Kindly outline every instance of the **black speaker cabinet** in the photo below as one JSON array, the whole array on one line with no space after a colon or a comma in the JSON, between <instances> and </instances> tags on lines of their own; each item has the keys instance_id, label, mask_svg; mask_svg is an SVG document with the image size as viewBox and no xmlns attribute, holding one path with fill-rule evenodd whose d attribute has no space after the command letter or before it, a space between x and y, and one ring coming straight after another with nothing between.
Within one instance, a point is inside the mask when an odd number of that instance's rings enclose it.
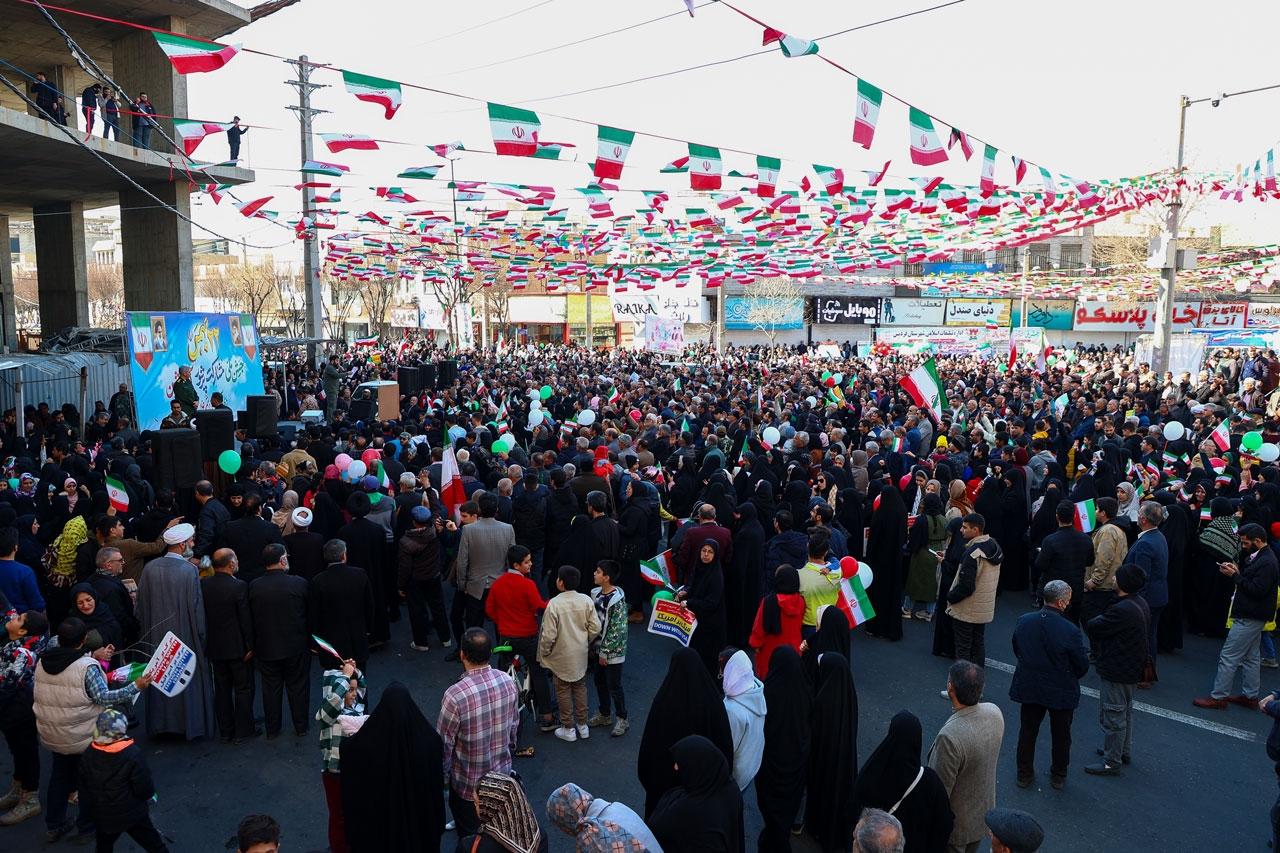
<instances>
[{"instance_id":1,"label":"black speaker cabinet","mask_svg":"<svg viewBox=\"0 0 1280 853\"><path fill-rule=\"evenodd\" d=\"M278 433L279 400L273 395L251 395L246 398L247 427L250 438L260 438L275 437Z\"/></svg>"},{"instance_id":2,"label":"black speaker cabinet","mask_svg":"<svg viewBox=\"0 0 1280 853\"><path fill-rule=\"evenodd\" d=\"M435 363L423 362L418 366L419 374L420 389L435 389L437 381L437 369Z\"/></svg>"},{"instance_id":3,"label":"black speaker cabinet","mask_svg":"<svg viewBox=\"0 0 1280 853\"><path fill-rule=\"evenodd\" d=\"M210 409L196 411L196 428L200 436L201 450L201 458L206 461L216 461L220 453L226 450L234 450L234 432L236 428L233 411L227 409Z\"/></svg>"},{"instance_id":4,"label":"black speaker cabinet","mask_svg":"<svg viewBox=\"0 0 1280 853\"><path fill-rule=\"evenodd\" d=\"M201 463L202 454L200 433L196 429L183 428L179 429L163 429L154 433L157 478L161 489L185 489L194 487L197 482L204 478Z\"/></svg>"},{"instance_id":5,"label":"black speaker cabinet","mask_svg":"<svg viewBox=\"0 0 1280 853\"><path fill-rule=\"evenodd\" d=\"M418 395L423 386L419 368L411 366L402 365L397 368L397 377L400 393L406 396Z\"/></svg>"},{"instance_id":6,"label":"black speaker cabinet","mask_svg":"<svg viewBox=\"0 0 1280 853\"><path fill-rule=\"evenodd\" d=\"M457 361L453 359L442 360L438 365L439 381L439 385L445 388L451 387L457 382L458 372Z\"/></svg>"}]
</instances>

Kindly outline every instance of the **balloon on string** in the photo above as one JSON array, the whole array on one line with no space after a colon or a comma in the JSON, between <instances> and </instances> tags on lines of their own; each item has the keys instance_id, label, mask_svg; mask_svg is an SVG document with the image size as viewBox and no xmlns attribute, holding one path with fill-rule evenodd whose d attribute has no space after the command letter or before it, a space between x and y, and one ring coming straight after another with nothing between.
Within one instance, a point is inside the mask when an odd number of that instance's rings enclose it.
<instances>
[{"instance_id":1,"label":"balloon on string","mask_svg":"<svg viewBox=\"0 0 1280 853\"><path fill-rule=\"evenodd\" d=\"M859 561L856 575L862 583L863 589L868 589L872 584L874 577L872 569L869 564Z\"/></svg>"},{"instance_id":2,"label":"balloon on string","mask_svg":"<svg viewBox=\"0 0 1280 853\"><path fill-rule=\"evenodd\" d=\"M630 418L638 424L642 416L640 410L636 409L633 409L628 412Z\"/></svg>"},{"instance_id":3,"label":"balloon on string","mask_svg":"<svg viewBox=\"0 0 1280 853\"><path fill-rule=\"evenodd\" d=\"M367 465L361 460L356 459L350 462L346 472L349 478L354 481L363 477L367 472Z\"/></svg>"},{"instance_id":4,"label":"balloon on string","mask_svg":"<svg viewBox=\"0 0 1280 853\"><path fill-rule=\"evenodd\" d=\"M1258 450L1258 458L1264 462L1273 462L1280 459L1280 447L1272 443L1263 443Z\"/></svg>"},{"instance_id":5,"label":"balloon on string","mask_svg":"<svg viewBox=\"0 0 1280 853\"><path fill-rule=\"evenodd\" d=\"M340 472L345 472L352 462L352 457L345 453L340 453L335 458L334 463ZM222 464L222 457L227 453L232 453L235 451L224 451L219 458L220 468Z\"/></svg>"},{"instance_id":6,"label":"balloon on string","mask_svg":"<svg viewBox=\"0 0 1280 853\"><path fill-rule=\"evenodd\" d=\"M535 398L530 402L530 407L531 411L536 411L542 409L542 404L540 400L536 399L537 391L534 392Z\"/></svg>"},{"instance_id":7,"label":"balloon on string","mask_svg":"<svg viewBox=\"0 0 1280 853\"><path fill-rule=\"evenodd\" d=\"M817 399L811 395L806 398L806 402L808 403L810 407L816 407L817 403Z\"/></svg>"},{"instance_id":8,"label":"balloon on string","mask_svg":"<svg viewBox=\"0 0 1280 853\"><path fill-rule=\"evenodd\" d=\"M530 412L528 418L528 426L531 429L541 424L545 416L543 412L540 410L535 409Z\"/></svg>"},{"instance_id":9,"label":"balloon on string","mask_svg":"<svg viewBox=\"0 0 1280 853\"><path fill-rule=\"evenodd\" d=\"M674 600L675 596L674 593L666 589L661 589L655 592L651 600L651 606L656 605L657 602L661 600Z\"/></svg>"},{"instance_id":10,"label":"balloon on string","mask_svg":"<svg viewBox=\"0 0 1280 853\"><path fill-rule=\"evenodd\" d=\"M1162 431L1165 438L1169 441L1176 441L1182 438L1185 433L1185 427L1180 421L1171 421L1165 424Z\"/></svg>"},{"instance_id":11,"label":"balloon on string","mask_svg":"<svg viewBox=\"0 0 1280 853\"><path fill-rule=\"evenodd\" d=\"M764 428L762 435L763 442L771 446L777 446L780 440L780 434L777 428L771 426Z\"/></svg>"},{"instance_id":12,"label":"balloon on string","mask_svg":"<svg viewBox=\"0 0 1280 853\"><path fill-rule=\"evenodd\" d=\"M850 556L846 556L840 559L839 563L842 576L846 578L850 577L857 573L860 565L856 559Z\"/></svg>"},{"instance_id":13,"label":"balloon on string","mask_svg":"<svg viewBox=\"0 0 1280 853\"><path fill-rule=\"evenodd\" d=\"M595 412L589 409L581 410L577 417L577 423L582 426L590 426L595 422L596 418Z\"/></svg>"},{"instance_id":14,"label":"balloon on string","mask_svg":"<svg viewBox=\"0 0 1280 853\"><path fill-rule=\"evenodd\" d=\"M514 435L508 432L499 438L499 442L503 443L505 449L509 454L516 444L516 439Z\"/></svg>"},{"instance_id":15,"label":"balloon on string","mask_svg":"<svg viewBox=\"0 0 1280 853\"><path fill-rule=\"evenodd\" d=\"M381 456L381 452L377 449L372 447L365 450L361 455L361 460L366 464L366 470L372 465L376 463Z\"/></svg>"},{"instance_id":16,"label":"balloon on string","mask_svg":"<svg viewBox=\"0 0 1280 853\"><path fill-rule=\"evenodd\" d=\"M834 381L837 386L843 383L843 378L844 378L842 373L837 372L833 376Z\"/></svg>"},{"instance_id":17,"label":"balloon on string","mask_svg":"<svg viewBox=\"0 0 1280 853\"><path fill-rule=\"evenodd\" d=\"M1260 431L1253 431L1243 434L1241 441L1241 447L1248 451L1256 451L1263 445L1263 437Z\"/></svg>"},{"instance_id":18,"label":"balloon on string","mask_svg":"<svg viewBox=\"0 0 1280 853\"><path fill-rule=\"evenodd\" d=\"M528 396L531 401L539 401L540 397L540 393L539 389L530 389L528 392Z\"/></svg>"},{"instance_id":19,"label":"balloon on string","mask_svg":"<svg viewBox=\"0 0 1280 853\"><path fill-rule=\"evenodd\" d=\"M225 473L229 475L235 475L239 470L242 464L242 459L239 453L232 449L228 449L221 452L218 457L218 467Z\"/></svg>"},{"instance_id":20,"label":"balloon on string","mask_svg":"<svg viewBox=\"0 0 1280 853\"><path fill-rule=\"evenodd\" d=\"M832 377L831 371L827 370L821 374L821 381L825 383L828 379Z\"/></svg>"},{"instance_id":21,"label":"balloon on string","mask_svg":"<svg viewBox=\"0 0 1280 853\"><path fill-rule=\"evenodd\" d=\"M553 391L550 385L545 385L540 388L539 393L540 398L544 401L552 397Z\"/></svg>"},{"instance_id":22,"label":"balloon on string","mask_svg":"<svg viewBox=\"0 0 1280 853\"><path fill-rule=\"evenodd\" d=\"M506 453L507 449L505 444L500 438L492 443L490 449L492 453L496 455Z\"/></svg>"}]
</instances>

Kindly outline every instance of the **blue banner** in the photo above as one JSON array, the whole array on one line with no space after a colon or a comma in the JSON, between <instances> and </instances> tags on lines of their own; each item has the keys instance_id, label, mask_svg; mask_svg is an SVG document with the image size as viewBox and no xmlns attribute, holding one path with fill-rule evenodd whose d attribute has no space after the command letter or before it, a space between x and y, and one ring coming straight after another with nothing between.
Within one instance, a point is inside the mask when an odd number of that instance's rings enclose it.
<instances>
[{"instance_id":1,"label":"blue banner","mask_svg":"<svg viewBox=\"0 0 1280 853\"><path fill-rule=\"evenodd\" d=\"M1004 264L994 263L940 262L935 263L926 263L922 264L924 274L964 274L990 272L1003 272Z\"/></svg>"},{"instance_id":2,"label":"blue banner","mask_svg":"<svg viewBox=\"0 0 1280 853\"><path fill-rule=\"evenodd\" d=\"M792 299L770 299L745 296L728 296L725 303L725 329L730 330L748 330L767 329L772 331L787 330L795 330L804 328L804 300L799 297Z\"/></svg>"},{"instance_id":3,"label":"blue banner","mask_svg":"<svg viewBox=\"0 0 1280 853\"><path fill-rule=\"evenodd\" d=\"M1075 299L1050 299L1028 298L1026 302L1028 318L1027 326L1055 330L1071 330L1073 326L1075 307ZM1022 326L1021 317L1022 300L1015 297L1012 301L1012 326L1017 327Z\"/></svg>"},{"instance_id":4,"label":"blue banner","mask_svg":"<svg viewBox=\"0 0 1280 853\"><path fill-rule=\"evenodd\" d=\"M168 415L179 367L191 367L191 379L198 397L197 408L209 408L211 394L221 392L226 405L236 411L245 410L247 396L264 394L261 354L254 316L247 314L214 314L175 312L128 312L127 320L130 369L140 429L158 429L162 419Z\"/></svg>"}]
</instances>

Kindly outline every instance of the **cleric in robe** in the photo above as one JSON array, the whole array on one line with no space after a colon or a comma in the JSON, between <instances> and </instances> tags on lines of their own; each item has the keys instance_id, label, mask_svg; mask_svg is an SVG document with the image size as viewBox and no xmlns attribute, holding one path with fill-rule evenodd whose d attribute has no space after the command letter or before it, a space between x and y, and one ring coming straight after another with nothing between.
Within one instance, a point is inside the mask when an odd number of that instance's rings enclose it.
<instances>
[{"instance_id":1,"label":"cleric in robe","mask_svg":"<svg viewBox=\"0 0 1280 853\"><path fill-rule=\"evenodd\" d=\"M197 662L196 672L184 690L174 697L167 697L159 690L149 690L144 698L146 732L150 735L165 733L181 735L188 740L212 735L214 731L214 711L204 648L206 624L198 570L187 558L191 556L195 531L193 525L182 523L164 531L165 554L147 563L140 577L137 604L137 617L142 628L141 651L149 655L169 631L194 651Z\"/></svg>"}]
</instances>

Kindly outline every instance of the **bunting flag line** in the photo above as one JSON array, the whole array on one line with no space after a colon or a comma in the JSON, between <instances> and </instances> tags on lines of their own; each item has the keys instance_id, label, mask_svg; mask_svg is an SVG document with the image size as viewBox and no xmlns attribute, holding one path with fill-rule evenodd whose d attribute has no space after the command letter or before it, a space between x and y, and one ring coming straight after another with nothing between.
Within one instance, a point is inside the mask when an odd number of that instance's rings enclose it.
<instances>
[{"instance_id":1,"label":"bunting flag line","mask_svg":"<svg viewBox=\"0 0 1280 853\"><path fill-rule=\"evenodd\" d=\"M758 172L756 195L762 198L770 198L775 196L781 167L781 159L762 155L757 155L756 160Z\"/></svg>"},{"instance_id":2,"label":"bunting flag line","mask_svg":"<svg viewBox=\"0 0 1280 853\"><path fill-rule=\"evenodd\" d=\"M315 174L339 177L351 170L346 165L313 160L306 160L299 171L305 174Z\"/></svg>"},{"instance_id":3,"label":"bunting flag line","mask_svg":"<svg viewBox=\"0 0 1280 853\"><path fill-rule=\"evenodd\" d=\"M597 159L593 170L596 177L602 179L617 179L621 177L626 158L635 136L635 132L599 125L598 130L598 146Z\"/></svg>"},{"instance_id":4,"label":"bunting flag line","mask_svg":"<svg viewBox=\"0 0 1280 853\"><path fill-rule=\"evenodd\" d=\"M542 126L536 112L488 102L488 111L491 133L497 155L534 157L537 150L537 136Z\"/></svg>"},{"instance_id":5,"label":"bunting flag line","mask_svg":"<svg viewBox=\"0 0 1280 853\"><path fill-rule=\"evenodd\" d=\"M209 135L224 132L233 125L229 123L203 122L194 120L182 119L174 119L174 131L182 142L185 155L190 157L202 141Z\"/></svg>"},{"instance_id":6,"label":"bunting flag line","mask_svg":"<svg viewBox=\"0 0 1280 853\"><path fill-rule=\"evenodd\" d=\"M690 173L691 188L695 190L714 190L721 188L721 181L722 163L719 148L689 143L689 154L688 161Z\"/></svg>"},{"instance_id":7,"label":"bunting flag line","mask_svg":"<svg viewBox=\"0 0 1280 853\"><path fill-rule=\"evenodd\" d=\"M911 137L911 160L915 165L929 166L948 161L948 157L939 140L930 116L914 107L909 108L909 118Z\"/></svg>"},{"instance_id":8,"label":"bunting flag line","mask_svg":"<svg viewBox=\"0 0 1280 853\"><path fill-rule=\"evenodd\" d=\"M883 96L882 90L859 77L856 88L855 117L852 141L869 150L873 141Z\"/></svg>"}]
</instances>

